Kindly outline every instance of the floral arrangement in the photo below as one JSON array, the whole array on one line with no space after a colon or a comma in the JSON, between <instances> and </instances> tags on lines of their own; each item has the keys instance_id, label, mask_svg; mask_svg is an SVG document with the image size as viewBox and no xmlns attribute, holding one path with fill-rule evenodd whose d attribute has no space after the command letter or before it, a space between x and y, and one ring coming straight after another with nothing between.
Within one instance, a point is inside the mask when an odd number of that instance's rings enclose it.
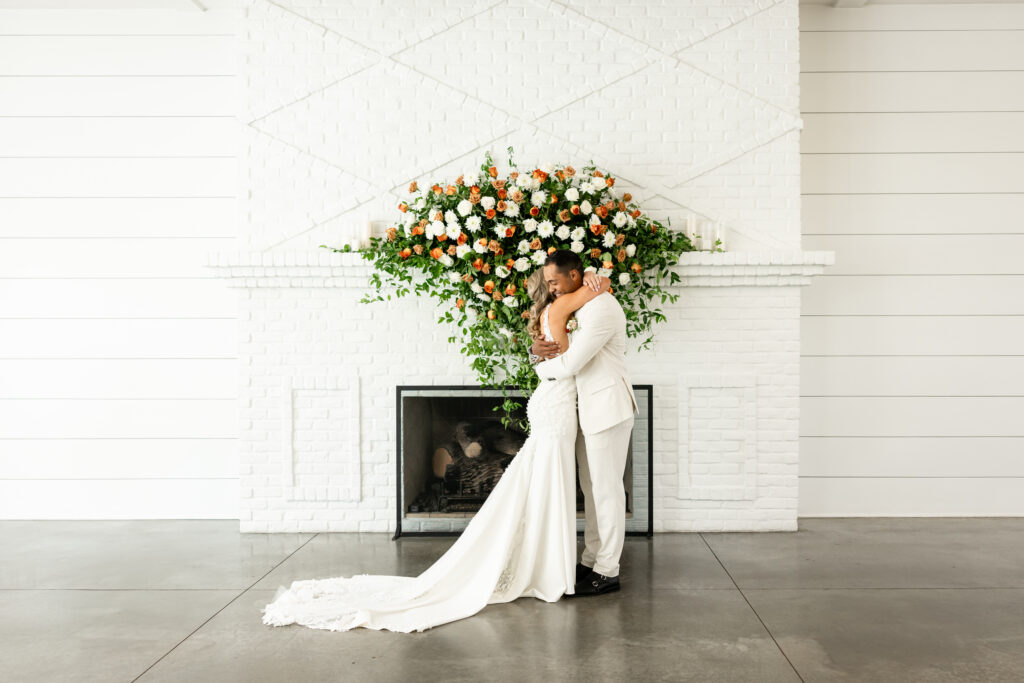
<instances>
[{"instance_id":1,"label":"floral arrangement","mask_svg":"<svg viewBox=\"0 0 1024 683\"><path fill-rule=\"evenodd\" d=\"M399 217L383 236L370 238L370 246L357 251L376 268L370 280L375 293L364 297L363 302L381 301L413 292L435 296L447 305L438 322L455 323L461 334L461 353L473 358L471 365L482 385L502 389L506 424L519 403L508 396L511 389L531 391L539 381L527 359L531 340L525 330L531 303L526 290L526 279L555 249L568 249L580 255L585 267L592 266L612 280L613 292L626 312L628 336L644 338L639 348L646 348L652 340L652 324L666 319L657 304L678 299L664 287L680 280L672 268L682 252L694 250L688 238L644 214L632 201L632 195L615 190L615 178L591 164L578 171L571 166L557 167L547 164L525 173L514 170L502 179L488 152L484 164L450 182L421 189L414 180L408 187L409 199L398 204ZM335 251L352 252L350 244L340 248L321 246ZM458 332L449 337L451 344L460 340ZM510 166L516 169L509 147Z\"/></svg>"}]
</instances>

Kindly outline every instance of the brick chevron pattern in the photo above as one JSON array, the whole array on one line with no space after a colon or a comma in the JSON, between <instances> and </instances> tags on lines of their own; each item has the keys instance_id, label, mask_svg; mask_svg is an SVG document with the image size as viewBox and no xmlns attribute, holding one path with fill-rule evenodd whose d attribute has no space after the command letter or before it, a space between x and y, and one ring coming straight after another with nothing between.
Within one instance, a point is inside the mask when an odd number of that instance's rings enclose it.
<instances>
[{"instance_id":1,"label":"brick chevron pattern","mask_svg":"<svg viewBox=\"0 0 1024 683\"><path fill-rule=\"evenodd\" d=\"M593 1L578 3L537 0L415 0L375 3L333 0L248 0L241 63L245 86L239 119L244 123L242 230L244 247L257 251L315 249L319 243L340 244L347 226L366 219L391 220L409 182L450 179L479 164L487 150L504 166L509 145L524 167L544 162L583 164L592 161L618 175L618 188L632 192L653 215L678 227L689 212L726 224L729 250L799 249L800 238L798 0Z\"/></svg>"}]
</instances>

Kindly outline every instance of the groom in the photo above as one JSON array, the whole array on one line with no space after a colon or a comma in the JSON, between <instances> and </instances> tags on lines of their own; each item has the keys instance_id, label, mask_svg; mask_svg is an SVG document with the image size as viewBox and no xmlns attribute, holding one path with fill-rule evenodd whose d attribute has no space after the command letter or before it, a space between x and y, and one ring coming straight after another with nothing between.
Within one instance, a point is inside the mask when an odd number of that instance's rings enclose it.
<instances>
[{"instance_id":1,"label":"groom","mask_svg":"<svg viewBox=\"0 0 1024 683\"><path fill-rule=\"evenodd\" d=\"M576 570L575 595L594 595L619 590L619 562L625 537L625 497L623 478L628 448L637 407L625 367L626 318L617 300L607 292L594 298L575 313L578 325L567 351L562 356L557 342L536 341L531 348L531 360L547 359L535 366L539 377L553 379L575 376L580 430L577 436L576 451L581 487L585 497L585 548ZM570 250L558 250L549 255L544 265L544 278L552 294L557 297L583 287L584 270L580 257Z\"/></svg>"}]
</instances>

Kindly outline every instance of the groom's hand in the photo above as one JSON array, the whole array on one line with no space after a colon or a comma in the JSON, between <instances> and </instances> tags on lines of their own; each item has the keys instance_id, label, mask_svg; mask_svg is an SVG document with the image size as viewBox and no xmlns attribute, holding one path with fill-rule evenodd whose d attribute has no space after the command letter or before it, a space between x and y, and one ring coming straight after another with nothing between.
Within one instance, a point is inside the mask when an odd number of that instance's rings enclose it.
<instances>
[{"instance_id":1,"label":"groom's hand","mask_svg":"<svg viewBox=\"0 0 1024 683\"><path fill-rule=\"evenodd\" d=\"M535 340L531 348L531 353L545 360L551 359L556 357L561 353L560 344L556 341Z\"/></svg>"}]
</instances>

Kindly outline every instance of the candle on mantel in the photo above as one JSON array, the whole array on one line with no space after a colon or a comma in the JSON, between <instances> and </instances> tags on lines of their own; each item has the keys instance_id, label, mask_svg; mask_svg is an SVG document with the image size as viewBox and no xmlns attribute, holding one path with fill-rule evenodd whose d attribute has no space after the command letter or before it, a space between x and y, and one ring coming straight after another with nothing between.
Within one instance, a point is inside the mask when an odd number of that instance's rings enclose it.
<instances>
[{"instance_id":1,"label":"candle on mantel","mask_svg":"<svg viewBox=\"0 0 1024 683\"><path fill-rule=\"evenodd\" d=\"M722 226L720 221L716 221L714 228L714 249L725 250L725 242L724 242Z\"/></svg>"}]
</instances>

